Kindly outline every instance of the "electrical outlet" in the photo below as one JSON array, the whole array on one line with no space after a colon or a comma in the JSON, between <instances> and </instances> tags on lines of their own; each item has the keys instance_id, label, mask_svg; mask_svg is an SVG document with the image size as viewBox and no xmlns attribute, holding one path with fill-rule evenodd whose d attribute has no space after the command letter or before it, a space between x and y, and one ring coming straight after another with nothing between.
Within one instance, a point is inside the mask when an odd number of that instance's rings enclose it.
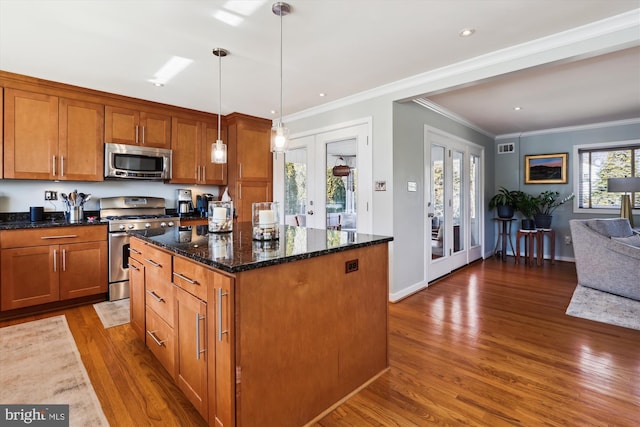
<instances>
[{"instance_id":1,"label":"electrical outlet","mask_svg":"<svg viewBox=\"0 0 640 427\"><path fill-rule=\"evenodd\" d=\"M345 266L345 273L351 273L357 271L359 266L358 259L356 259L352 260L346 261Z\"/></svg>"},{"instance_id":2,"label":"electrical outlet","mask_svg":"<svg viewBox=\"0 0 640 427\"><path fill-rule=\"evenodd\" d=\"M57 191L45 191L44 199L47 201L57 200Z\"/></svg>"}]
</instances>

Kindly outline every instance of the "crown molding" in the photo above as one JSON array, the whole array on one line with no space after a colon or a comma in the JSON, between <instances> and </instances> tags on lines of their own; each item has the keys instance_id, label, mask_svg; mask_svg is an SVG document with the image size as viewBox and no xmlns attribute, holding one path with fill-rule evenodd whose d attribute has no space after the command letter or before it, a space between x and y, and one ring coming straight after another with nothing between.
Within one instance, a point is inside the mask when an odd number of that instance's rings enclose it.
<instances>
[{"instance_id":1,"label":"crown molding","mask_svg":"<svg viewBox=\"0 0 640 427\"><path fill-rule=\"evenodd\" d=\"M629 125L636 124L640 124L640 118L634 118L632 119L628 119L615 121L595 123L580 125L546 129L526 132L520 132L495 136L495 140L531 136L548 134L570 132L604 128L609 127Z\"/></svg>"},{"instance_id":2,"label":"crown molding","mask_svg":"<svg viewBox=\"0 0 640 427\"><path fill-rule=\"evenodd\" d=\"M382 96L391 96L391 101L411 101L428 93L470 83L495 76L536 66L566 60L581 59L634 46L640 45L640 8L631 11L561 32L479 56L374 88L284 117L283 121L288 122L310 117Z\"/></svg>"}]
</instances>

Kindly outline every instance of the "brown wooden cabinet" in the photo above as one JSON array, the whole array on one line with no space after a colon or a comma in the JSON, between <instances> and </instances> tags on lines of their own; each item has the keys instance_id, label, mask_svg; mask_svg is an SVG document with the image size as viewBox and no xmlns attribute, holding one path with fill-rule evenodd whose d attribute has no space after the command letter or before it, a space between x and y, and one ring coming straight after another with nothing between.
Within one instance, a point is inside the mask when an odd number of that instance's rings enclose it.
<instances>
[{"instance_id":1,"label":"brown wooden cabinet","mask_svg":"<svg viewBox=\"0 0 640 427\"><path fill-rule=\"evenodd\" d=\"M104 107L100 104L68 99L45 94L6 88L4 123L5 132L4 145L4 178L24 179L98 181L103 181L103 147L102 138L104 126Z\"/></svg>"},{"instance_id":2,"label":"brown wooden cabinet","mask_svg":"<svg viewBox=\"0 0 640 427\"><path fill-rule=\"evenodd\" d=\"M171 144L171 117L169 113L165 114L143 111L138 110L134 107L128 108L107 105L105 108L105 142L133 145L142 145L150 147L163 148L170 148Z\"/></svg>"},{"instance_id":3,"label":"brown wooden cabinet","mask_svg":"<svg viewBox=\"0 0 640 427\"><path fill-rule=\"evenodd\" d=\"M146 244L138 239L131 239L129 247L129 275L130 297L130 324L138 336L144 341L146 332L145 325L145 311L146 307L145 300L145 267L143 261L145 256L144 251Z\"/></svg>"},{"instance_id":4,"label":"brown wooden cabinet","mask_svg":"<svg viewBox=\"0 0 640 427\"><path fill-rule=\"evenodd\" d=\"M108 258L106 237L106 226L98 225L89 227L60 227L41 229L17 230L8 230L0 232L0 254L1 270L0 279L1 311L9 310L80 297L107 293L107 266Z\"/></svg>"},{"instance_id":5,"label":"brown wooden cabinet","mask_svg":"<svg viewBox=\"0 0 640 427\"><path fill-rule=\"evenodd\" d=\"M173 152L172 163L172 176L171 183L192 184L225 185L227 166L212 163L210 154L211 146L217 140L217 128L213 128L204 121L197 118L189 119L174 117L172 121L172 130L171 147Z\"/></svg>"},{"instance_id":6,"label":"brown wooden cabinet","mask_svg":"<svg viewBox=\"0 0 640 427\"><path fill-rule=\"evenodd\" d=\"M251 221L251 204L255 202L272 201L273 162L270 150L270 143L271 121L237 113L226 116L229 151L229 161L228 180L230 195L235 204L238 221Z\"/></svg>"},{"instance_id":7,"label":"brown wooden cabinet","mask_svg":"<svg viewBox=\"0 0 640 427\"><path fill-rule=\"evenodd\" d=\"M0 86L0 178L4 177L3 172L3 153L4 149L3 147L4 135L3 131L4 117L4 88Z\"/></svg>"}]
</instances>

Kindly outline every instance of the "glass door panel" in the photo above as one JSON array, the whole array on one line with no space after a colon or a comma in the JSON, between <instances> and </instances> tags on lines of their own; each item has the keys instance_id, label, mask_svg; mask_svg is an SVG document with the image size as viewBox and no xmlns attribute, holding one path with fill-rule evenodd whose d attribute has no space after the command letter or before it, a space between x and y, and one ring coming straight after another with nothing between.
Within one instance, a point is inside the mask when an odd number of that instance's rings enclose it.
<instances>
[{"instance_id":1,"label":"glass door panel","mask_svg":"<svg viewBox=\"0 0 640 427\"><path fill-rule=\"evenodd\" d=\"M459 252L465 249L464 239L465 233L465 200L464 196L465 176L464 160L465 156L463 152L453 150L452 169L453 178L452 185L452 199L453 233L453 252Z\"/></svg>"},{"instance_id":2,"label":"glass door panel","mask_svg":"<svg viewBox=\"0 0 640 427\"><path fill-rule=\"evenodd\" d=\"M285 153L284 194L284 221L286 225L306 226L307 196L307 149L305 147L290 150Z\"/></svg>"},{"instance_id":3,"label":"glass door panel","mask_svg":"<svg viewBox=\"0 0 640 427\"><path fill-rule=\"evenodd\" d=\"M445 212L445 148L434 144L431 148L431 165L430 184L431 192L430 211L429 215L431 218L431 256L432 260L443 257L445 253L445 246L446 240L445 236L446 230L445 223L446 219Z\"/></svg>"},{"instance_id":4,"label":"glass door panel","mask_svg":"<svg viewBox=\"0 0 640 427\"><path fill-rule=\"evenodd\" d=\"M326 211L326 228L356 232L357 225L357 139L345 140L326 143L326 197L325 201Z\"/></svg>"}]
</instances>

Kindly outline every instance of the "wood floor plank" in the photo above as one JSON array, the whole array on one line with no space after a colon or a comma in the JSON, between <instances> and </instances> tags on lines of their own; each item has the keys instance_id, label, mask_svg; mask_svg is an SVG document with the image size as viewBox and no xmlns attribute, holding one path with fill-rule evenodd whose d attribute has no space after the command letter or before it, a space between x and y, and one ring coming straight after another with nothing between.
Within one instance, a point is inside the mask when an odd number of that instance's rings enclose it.
<instances>
[{"instance_id":1,"label":"wood floor plank","mask_svg":"<svg viewBox=\"0 0 640 427\"><path fill-rule=\"evenodd\" d=\"M640 331L595 322L565 315L566 309L576 285L575 267L572 263L559 262L538 267L529 267L491 258L460 270L396 304L390 304L389 335L390 370L315 424L319 427L468 425L473 426L636 426L640 413ZM128 325L104 330L91 305L27 318L0 322L2 326L59 314L65 314L103 409L112 426L205 426L205 422L173 383L170 377Z\"/></svg>"}]
</instances>

